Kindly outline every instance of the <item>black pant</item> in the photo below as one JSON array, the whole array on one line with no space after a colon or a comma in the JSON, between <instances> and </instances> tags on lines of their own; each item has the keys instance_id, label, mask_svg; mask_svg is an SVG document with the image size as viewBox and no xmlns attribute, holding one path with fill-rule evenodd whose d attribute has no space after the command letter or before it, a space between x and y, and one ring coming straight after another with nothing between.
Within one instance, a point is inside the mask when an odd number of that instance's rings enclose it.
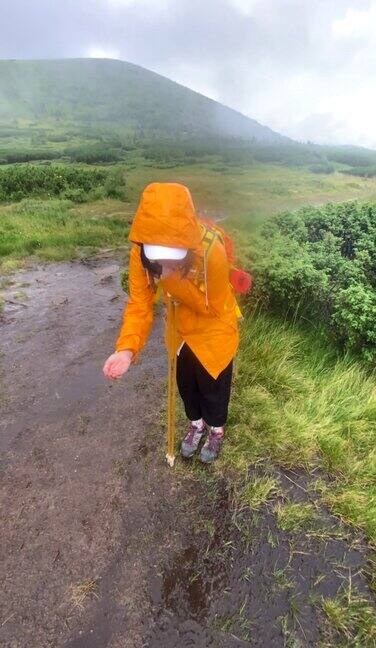
<instances>
[{"instance_id":1,"label":"black pant","mask_svg":"<svg viewBox=\"0 0 376 648\"><path fill-rule=\"evenodd\" d=\"M191 420L196 420L203 418L208 425L217 427L222 426L226 423L230 396L232 375L233 361L220 373L217 379L213 378L207 371L185 342L177 358L177 381L179 392L183 401L187 417Z\"/></svg>"}]
</instances>

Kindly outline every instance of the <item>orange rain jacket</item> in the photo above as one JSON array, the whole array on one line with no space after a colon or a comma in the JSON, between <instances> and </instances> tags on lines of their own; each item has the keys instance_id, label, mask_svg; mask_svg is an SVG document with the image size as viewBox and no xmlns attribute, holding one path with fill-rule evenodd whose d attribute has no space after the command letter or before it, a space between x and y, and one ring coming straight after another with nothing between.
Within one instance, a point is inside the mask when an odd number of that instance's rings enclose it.
<instances>
[{"instance_id":1,"label":"orange rain jacket","mask_svg":"<svg viewBox=\"0 0 376 648\"><path fill-rule=\"evenodd\" d=\"M136 356L146 343L153 320L154 291L148 273L142 265L140 243L186 248L194 251L192 268L184 278L178 269L159 282L165 295L170 294L177 302L177 351L184 340L213 378L217 378L220 373L229 363L236 353L239 342L237 306L234 292L229 280L229 266L224 245L216 238L208 254L201 243L204 230L197 217L189 190L179 183L152 183L147 186L143 193L130 230L129 239L133 244L130 255L129 274L129 299L124 309L122 326L115 347L116 351L131 349Z\"/></svg>"}]
</instances>

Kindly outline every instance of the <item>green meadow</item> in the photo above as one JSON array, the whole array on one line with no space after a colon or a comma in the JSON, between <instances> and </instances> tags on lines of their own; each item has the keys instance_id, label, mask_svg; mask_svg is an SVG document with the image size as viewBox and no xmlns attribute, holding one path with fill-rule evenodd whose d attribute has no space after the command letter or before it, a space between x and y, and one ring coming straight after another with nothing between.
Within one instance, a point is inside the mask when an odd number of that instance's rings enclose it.
<instances>
[{"instance_id":1,"label":"green meadow","mask_svg":"<svg viewBox=\"0 0 376 648\"><path fill-rule=\"evenodd\" d=\"M135 210L140 193L150 181L173 181L185 183L192 192L196 206L199 211L226 218L229 228L238 231L240 236L250 237L266 219L282 210L293 209L309 204L322 204L329 201L339 202L347 199L376 200L376 179L354 177L338 172L328 175L317 175L304 168L294 168L275 165L258 164L233 168L221 166L217 171L218 163L195 164L164 168L142 162L136 165L137 158L134 154L132 164L125 163L115 168L124 179L122 200L106 196L105 187L100 185L91 190L91 194L81 197L74 194L74 190L64 192L63 196L39 195L21 198L18 202L7 201L0 204L1 232L0 267L3 272L23 265L28 257L33 255L46 261L68 259L103 247L124 245L126 241L126 227Z\"/></svg>"},{"instance_id":2,"label":"green meadow","mask_svg":"<svg viewBox=\"0 0 376 648\"><path fill-rule=\"evenodd\" d=\"M339 201L356 198L372 200L376 198L376 180L372 178L361 178L345 175L339 172L328 175L317 175L302 167L291 167L268 164L256 164L248 166L228 167L215 163L203 165L199 164L177 167L171 169L142 167L129 170L127 174L131 198L135 200L144 186L151 181L175 181L184 183L191 188L196 206L199 210L208 210L228 217L231 226L249 233L261 222L269 216L285 209L294 209L305 204L320 204L330 201Z\"/></svg>"}]
</instances>

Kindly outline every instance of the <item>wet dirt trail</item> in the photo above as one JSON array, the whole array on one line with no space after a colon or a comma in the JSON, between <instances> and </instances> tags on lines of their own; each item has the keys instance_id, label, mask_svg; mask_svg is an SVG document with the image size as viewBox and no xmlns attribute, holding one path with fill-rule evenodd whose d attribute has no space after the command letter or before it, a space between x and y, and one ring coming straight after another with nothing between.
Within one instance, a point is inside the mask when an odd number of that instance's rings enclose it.
<instances>
[{"instance_id":1,"label":"wet dirt trail","mask_svg":"<svg viewBox=\"0 0 376 648\"><path fill-rule=\"evenodd\" d=\"M99 256L84 262L61 263L42 266L15 275L16 284L7 290L8 301L1 325L1 524L2 528L0 645L5 646L108 646L120 632L122 646L139 646L148 604L145 594L146 571L161 551L179 544L179 530L173 513L181 484L163 464L164 437L159 413L164 390L166 371L161 322L157 321L146 355L123 380L110 383L102 374L104 359L113 351L125 298L120 286L118 258ZM85 590L89 593L80 607L75 604ZM13 294L21 289L24 293L21 299Z\"/></svg>"},{"instance_id":2,"label":"wet dirt trail","mask_svg":"<svg viewBox=\"0 0 376 648\"><path fill-rule=\"evenodd\" d=\"M161 317L157 317L147 351L124 380L109 382L102 374L103 361L112 352L120 324L125 297L120 285L121 255L108 252L80 262L39 265L16 274L5 295L8 300L0 324L1 347L0 368L1 534L0 559L0 645L5 648L221 648L317 646L323 637L322 618L312 596L335 595L350 572L352 585L369 592L363 571L367 558L365 547L347 536L297 536L281 531L268 507L258 512L232 510L226 485L208 471L194 472L180 462L173 472L164 463L164 426L160 411L165 399L166 367ZM277 475L289 497L298 503L309 498L304 475ZM322 516L330 527L334 521L325 511Z\"/></svg>"}]
</instances>

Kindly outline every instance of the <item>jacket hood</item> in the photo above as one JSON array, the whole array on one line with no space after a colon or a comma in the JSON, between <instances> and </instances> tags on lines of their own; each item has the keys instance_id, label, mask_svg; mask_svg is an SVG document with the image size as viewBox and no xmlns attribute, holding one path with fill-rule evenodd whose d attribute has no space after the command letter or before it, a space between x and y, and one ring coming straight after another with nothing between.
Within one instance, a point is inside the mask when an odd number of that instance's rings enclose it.
<instances>
[{"instance_id":1,"label":"jacket hood","mask_svg":"<svg viewBox=\"0 0 376 648\"><path fill-rule=\"evenodd\" d=\"M151 183L143 191L129 234L129 240L135 243L140 243L198 250L201 250L201 231L190 192L184 185L177 183Z\"/></svg>"}]
</instances>

